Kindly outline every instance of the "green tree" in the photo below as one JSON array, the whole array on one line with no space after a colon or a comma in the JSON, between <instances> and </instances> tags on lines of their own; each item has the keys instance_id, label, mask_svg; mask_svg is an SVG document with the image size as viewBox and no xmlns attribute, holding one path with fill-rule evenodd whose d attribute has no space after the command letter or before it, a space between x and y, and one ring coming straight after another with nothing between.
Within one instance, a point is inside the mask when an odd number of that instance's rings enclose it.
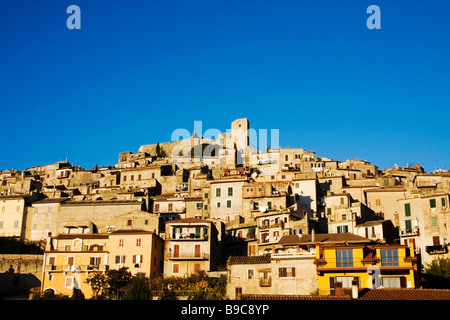
<instances>
[{"instance_id":1,"label":"green tree","mask_svg":"<svg viewBox=\"0 0 450 320\"><path fill-rule=\"evenodd\" d=\"M102 293L106 286L106 278L105 274L101 273L94 273L84 281L90 286L93 293L93 297L94 299L98 299L100 293Z\"/></svg>"},{"instance_id":2,"label":"green tree","mask_svg":"<svg viewBox=\"0 0 450 320\"><path fill-rule=\"evenodd\" d=\"M162 158L168 157L167 156L167 155L164 149L160 146L159 141L156 146L156 151L155 149L157 157Z\"/></svg>"},{"instance_id":3,"label":"green tree","mask_svg":"<svg viewBox=\"0 0 450 320\"><path fill-rule=\"evenodd\" d=\"M131 279L131 273L127 271L128 269L127 267L123 267L117 270L113 269L106 272L106 284L108 285L109 291L111 298L116 299L120 299L123 293L123 290L128 283Z\"/></svg>"},{"instance_id":4,"label":"green tree","mask_svg":"<svg viewBox=\"0 0 450 320\"><path fill-rule=\"evenodd\" d=\"M425 267L423 276L425 280L424 286L428 288L446 289L450 289L450 258L439 257L438 259L433 260L431 264L429 264Z\"/></svg>"},{"instance_id":5,"label":"green tree","mask_svg":"<svg viewBox=\"0 0 450 320\"><path fill-rule=\"evenodd\" d=\"M150 287L150 282L148 278L134 278L132 281L132 285L129 291L126 293L125 298L127 300L152 300L152 293Z\"/></svg>"},{"instance_id":6,"label":"green tree","mask_svg":"<svg viewBox=\"0 0 450 320\"><path fill-rule=\"evenodd\" d=\"M73 300L85 300L85 297L83 293L80 289L75 289L74 287L72 295L70 299Z\"/></svg>"}]
</instances>

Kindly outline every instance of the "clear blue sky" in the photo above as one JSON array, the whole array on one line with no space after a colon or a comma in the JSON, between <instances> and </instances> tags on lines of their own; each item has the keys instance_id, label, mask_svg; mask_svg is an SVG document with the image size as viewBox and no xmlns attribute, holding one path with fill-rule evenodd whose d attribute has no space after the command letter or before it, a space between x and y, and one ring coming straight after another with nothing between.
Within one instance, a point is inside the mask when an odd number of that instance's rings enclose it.
<instances>
[{"instance_id":1,"label":"clear blue sky","mask_svg":"<svg viewBox=\"0 0 450 320\"><path fill-rule=\"evenodd\" d=\"M280 129L280 146L300 147L314 151L320 156L341 160L358 157L383 167L420 163L427 171L450 166L450 132L448 119L450 114L450 1L397 1L239 0L177 0L115 1L54 0L20 1L0 0L0 105L1 115L0 170L15 168L19 170L66 159L89 170L95 165L115 165L121 151L137 151L140 145L169 141L174 128L185 128L192 132L194 120L203 120L203 128L216 128L225 131L235 118L248 117L253 128L260 129ZM81 30L68 30L66 8L73 3L81 8ZM381 8L381 30L368 30L366 8L373 3Z\"/></svg>"}]
</instances>

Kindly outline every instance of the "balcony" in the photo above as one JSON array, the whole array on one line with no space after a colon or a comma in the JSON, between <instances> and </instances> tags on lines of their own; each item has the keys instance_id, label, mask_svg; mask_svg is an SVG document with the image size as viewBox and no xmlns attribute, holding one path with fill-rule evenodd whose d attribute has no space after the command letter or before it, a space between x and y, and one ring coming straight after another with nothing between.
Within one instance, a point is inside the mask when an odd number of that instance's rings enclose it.
<instances>
[{"instance_id":1,"label":"balcony","mask_svg":"<svg viewBox=\"0 0 450 320\"><path fill-rule=\"evenodd\" d=\"M104 272L108 270L110 266L103 264L98 265L90 264L88 265L45 265L45 271L48 272L64 272L68 273L77 272L92 272L97 271Z\"/></svg>"},{"instance_id":2,"label":"balcony","mask_svg":"<svg viewBox=\"0 0 450 320\"><path fill-rule=\"evenodd\" d=\"M266 277L261 277L259 281L259 286L262 287L271 287L271 284L272 280L270 275L269 277L265 278Z\"/></svg>"},{"instance_id":3,"label":"balcony","mask_svg":"<svg viewBox=\"0 0 450 320\"><path fill-rule=\"evenodd\" d=\"M167 254L167 258L171 260L208 260L209 258L209 254L202 252L184 252L178 253L168 252Z\"/></svg>"},{"instance_id":4,"label":"balcony","mask_svg":"<svg viewBox=\"0 0 450 320\"><path fill-rule=\"evenodd\" d=\"M420 234L419 228L417 227L413 227L415 228L409 229L404 228L400 230L401 235L402 237L415 236L419 236Z\"/></svg>"},{"instance_id":5,"label":"balcony","mask_svg":"<svg viewBox=\"0 0 450 320\"><path fill-rule=\"evenodd\" d=\"M436 245L432 246L426 246L425 249L426 252L431 255L438 254L444 254L448 253L448 246L446 245Z\"/></svg>"},{"instance_id":6,"label":"balcony","mask_svg":"<svg viewBox=\"0 0 450 320\"><path fill-rule=\"evenodd\" d=\"M174 233L176 234L171 234L169 239L172 240L208 240L208 234L200 235L193 233Z\"/></svg>"}]
</instances>

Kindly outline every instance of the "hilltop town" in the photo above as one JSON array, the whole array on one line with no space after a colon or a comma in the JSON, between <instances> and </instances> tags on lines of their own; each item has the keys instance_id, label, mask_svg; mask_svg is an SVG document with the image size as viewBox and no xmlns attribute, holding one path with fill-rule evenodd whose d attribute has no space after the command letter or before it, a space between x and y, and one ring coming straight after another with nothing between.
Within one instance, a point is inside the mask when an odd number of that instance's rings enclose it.
<instances>
[{"instance_id":1,"label":"hilltop town","mask_svg":"<svg viewBox=\"0 0 450 320\"><path fill-rule=\"evenodd\" d=\"M121 152L115 165L85 169L66 160L25 169L0 171L0 237L17 240L36 247L36 252L2 254L0 296L34 288L35 292L69 296L78 288L89 299L96 295L88 281L95 275L125 268L134 278L184 277L197 274L206 274L211 278L226 278L226 299L263 299L289 297L365 298L375 294L373 290L363 296L364 290L376 288L389 299L389 289L410 291L420 287L422 268L439 258L449 258L448 245L450 222L449 213L450 173L444 171L428 173L419 165L390 168L382 171L374 164L360 159L334 160L300 148L267 148L260 150L251 146L249 140L250 123L247 118L232 121L231 129L212 138L205 138L195 133L181 140L143 145L135 152ZM421 290L421 294L428 294L434 298L443 292Z\"/></svg>"}]
</instances>

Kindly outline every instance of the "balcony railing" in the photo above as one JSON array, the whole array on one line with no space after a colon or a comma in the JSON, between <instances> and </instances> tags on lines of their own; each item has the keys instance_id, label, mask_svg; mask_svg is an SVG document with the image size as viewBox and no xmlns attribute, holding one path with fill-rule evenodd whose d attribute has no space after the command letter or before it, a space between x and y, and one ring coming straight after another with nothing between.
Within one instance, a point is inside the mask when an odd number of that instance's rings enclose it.
<instances>
[{"instance_id":1,"label":"balcony railing","mask_svg":"<svg viewBox=\"0 0 450 320\"><path fill-rule=\"evenodd\" d=\"M177 253L169 252L167 255L168 259L175 260L205 260L209 259L209 254L202 252L198 253L192 252L185 252Z\"/></svg>"},{"instance_id":2,"label":"balcony railing","mask_svg":"<svg viewBox=\"0 0 450 320\"><path fill-rule=\"evenodd\" d=\"M101 264L91 264L87 265L45 265L45 271L64 272L80 272L99 271L106 271L109 269L109 265Z\"/></svg>"},{"instance_id":3,"label":"balcony railing","mask_svg":"<svg viewBox=\"0 0 450 320\"><path fill-rule=\"evenodd\" d=\"M170 234L170 240L208 240L208 236L207 234L201 235L197 235L194 233L177 233L175 234Z\"/></svg>"},{"instance_id":4,"label":"balcony railing","mask_svg":"<svg viewBox=\"0 0 450 320\"><path fill-rule=\"evenodd\" d=\"M272 280L271 277L265 278L261 277L259 281L260 288L261 287L270 287L271 285Z\"/></svg>"},{"instance_id":5,"label":"balcony railing","mask_svg":"<svg viewBox=\"0 0 450 320\"><path fill-rule=\"evenodd\" d=\"M434 254L444 254L448 253L448 246L446 245L436 245L432 246L426 246L425 249L427 253L431 255Z\"/></svg>"}]
</instances>

